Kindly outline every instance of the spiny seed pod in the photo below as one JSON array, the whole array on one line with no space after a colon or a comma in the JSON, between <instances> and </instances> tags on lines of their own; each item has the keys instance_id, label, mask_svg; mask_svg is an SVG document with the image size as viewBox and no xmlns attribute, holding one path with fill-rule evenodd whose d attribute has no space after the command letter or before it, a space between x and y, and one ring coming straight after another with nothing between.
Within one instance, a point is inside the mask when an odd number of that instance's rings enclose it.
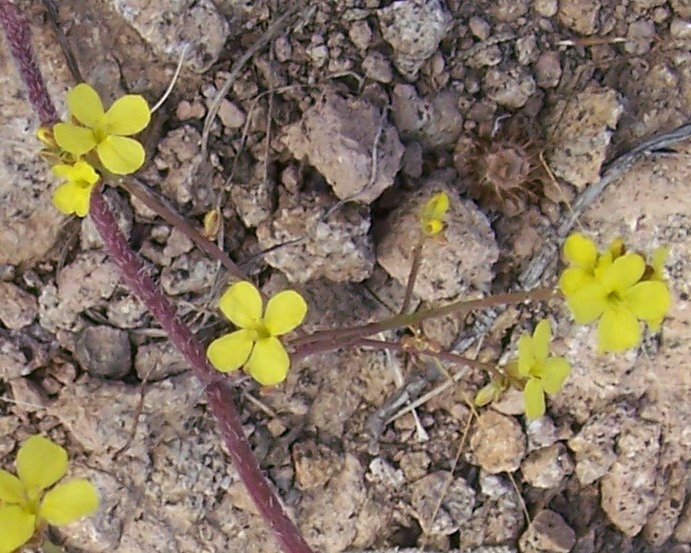
<instances>
[{"instance_id":1,"label":"spiny seed pod","mask_svg":"<svg viewBox=\"0 0 691 553\"><path fill-rule=\"evenodd\" d=\"M490 211L496 211L512 216L517 214L523 210L527 201L536 201L545 194L547 188L551 186L551 180L540 159L539 135L528 125L519 129L517 122L504 124L491 138L481 138L460 137L454 152L454 163L458 172L468 183L468 193L482 207Z\"/></svg>"}]
</instances>

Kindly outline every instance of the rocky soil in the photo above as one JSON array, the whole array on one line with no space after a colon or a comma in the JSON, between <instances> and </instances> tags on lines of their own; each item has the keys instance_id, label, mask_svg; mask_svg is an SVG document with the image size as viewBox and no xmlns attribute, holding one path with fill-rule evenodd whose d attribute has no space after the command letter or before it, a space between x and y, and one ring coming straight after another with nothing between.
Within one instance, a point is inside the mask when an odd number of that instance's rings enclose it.
<instances>
[{"instance_id":1,"label":"rocky soil","mask_svg":"<svg viewBox=\"0 0 691 553\"><path fill-rule=\"evenodd\" d=\"M109 101L125 92L142 93L153 105L164 92L185 49L180 79L143 138L150 158L139 179L198 227L215 208L222 217L222 246L268 293L291 286L303 292L310 306L306 329L333 328L380 319L400 307L410 265L416 214L430 194L445 189L452 201L445 241L426 248L414 299L427 306L508 289L542 248L576 197L598 180L606 162L654 134L671 130L691 117L691 3L687 0L315 0L293 17L238 73L205 132L205 121L234 64L292 2L272 0L142 0L61 1L54 17L39 0L16 0L32 25L34 43L53 96L63 114L65 92L75 84L60 42L62 37L83 77ZM462 440L471 412L465 402L486 380L474 370L374 436L371 418L398 387L432 370L395 353L349 350L314 356L292 368L287 382L273 390L260 390L247 379L240 381L244 422L258 457L308 542L320 553L400 551L502 553L690 552L691 548L691 368L691 216L689 147L648 155L615 180L576 223L602 245L621 235L633 250L669 246L668 273L675 304L660 334L648 336L640 350L617 356L597 356L593 329L574 326L560 304L518 306L505 311L469 354L492 361L511 354L518 336L545 315L553 321L556 351L574 366L562 393L550 400L546 417L528 423L514 393L479 414ZM198 385L142 305L123 287L90 222L64 218L50 205L54 182L37 154L36 123L4 43L0 46L0 464L10 467L19 442L38 431L65 445L74 457L73 471L94 480L103 498L98 515L57 532L68 551L128 553L226 551L273 553L279 551L227 461ZM202 339L209 341L227 328L214 304L228 277L187 238L118 188L106 195L149 269ZM449 348L473 325L473 318L450 317L423 325L427 338ZM541 282L553 286L559 268L553 262Z\"/></svg>"}]
</instances>

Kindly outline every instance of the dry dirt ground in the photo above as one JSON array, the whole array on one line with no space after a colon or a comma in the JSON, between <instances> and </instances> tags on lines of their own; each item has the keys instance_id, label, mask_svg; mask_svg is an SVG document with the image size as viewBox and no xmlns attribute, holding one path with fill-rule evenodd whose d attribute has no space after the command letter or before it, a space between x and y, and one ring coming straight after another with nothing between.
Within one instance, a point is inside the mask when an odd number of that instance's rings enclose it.
<instances>
[{"instance_id":1,"label":"dry dirt ground","mask_svg":"<svg viewBox=\"0 0 691 553\"><path fill-rule=\"evenodd\" d=\"M175 88L144 137L150 159L138 178L197 226L216 207L222 215L222 246L268 292L291 286L303 292L311 306L306 329L335 328L381 318L400 306L417 210L433 190L446 189L453 199L446 244L427 249L415 297L429 305L509 288L550 243L579 195L597 182L607 162L657 133L671 131L691 116L691 3L687 0L315 0L291 17L235 76L230 70L292 2L265 0L65 0L52 7L37 0L17 0L32 25L34 43L51 91L63 114L65 93L74 82L64 51L70 51L81 75L109 101L125 92L142 93L152 104L163 94L186 44L187 54ZM519 335L547 315L553 322L556 350L574 366L562 393L549 402L547 416L528 424L512 394L471 422L468 441L461 441L472 414L464 402L486 379L468 370L450 387L431 364L381 352L349 350L310 357L293 367L286 384L262 391L245 378L241 384L243 417L256 454L309 543L320 552L399 550L485 552L687 552L691 550L690 310L691 222L689 145L684 142L643 157L616 178L575 223L603 246L619 235L636 250L670 247L667 270L675 302L660 334L648 336L640 350L617 356L597 356L592 329L574 326L558 302L508 309L466 353L492 362L511 353ZM50 205L53 182L37 156L36 125L4 43L0 45L0 464L11 467L19 441L39 431L66 445L73 457L73 472L93 479L103 497L99 514L57 532L69 552L278 552L223 452L199 387L141 304L123 287L90 222L63 218ZM227 276L184 236L118 188L106 193L133 245L199 337L208 341L227 329L214 307ZM427 377L423 392L442 391L374 436L377 411L400 386ZM426 324L425 334L445 347L466 347L482 316ZM536 284L554 285L559 266L552 260ZM218 96L218 113L205 124ZM142 391L142 416L134 420ZM231 76L228 94L218 95Z\"/></svg>"}]
</instances>

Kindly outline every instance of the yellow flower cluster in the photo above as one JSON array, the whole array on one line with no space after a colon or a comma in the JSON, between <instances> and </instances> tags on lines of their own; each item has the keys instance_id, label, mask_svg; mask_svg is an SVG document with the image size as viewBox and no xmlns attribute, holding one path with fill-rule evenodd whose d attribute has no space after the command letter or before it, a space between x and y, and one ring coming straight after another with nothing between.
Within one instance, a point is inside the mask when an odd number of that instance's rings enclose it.
<instances>
[{"instance_id":1,"label":"yellow flower cluster","mask_svg":"<svg viewBox=\"0 0 691 553\"><path fill-rule=\"evenodd\" d=\"M145 160L145 150L138 141L129 137L142 131L150 122L151 113L147 101L141 95L126 95L115 101L106 112L100 98L95 90L87 84L81 82L67 94L67 103L70 114L70 122L57 123L52 130L39 129L38 136L49 149L46 159L59 159L52 172L65 181L57 190L54 196L54 203L58 210L66 214L75 214L81 217L87 215L91 192L99 180L99 172L107 172L117 175L131 174L141 168Z\"/></svg>"},{"instance_id":2,"label":"yellow flower cluster","mask_svg":"<svg viewBox=\"0 0 691 553\"><path fill-rule=\"evenodd\" d=\"M598 345L600 352L620 352L638 345L642 338L641 321L645 322L654 331L659 328L671 305L671 296L663 274L664 263L667 252L662 247L655 251L649 265L641 254L626 252L623 242L615 240L605 252L600 253L593 242L581 234L576 233L568 237L564 245L564 253L569 265L561 275L559 286L577 323L588 324L597 321Z\"/></svg>"},{"instance_id":3,"label":"yellow flower cluster","mask_svg":"<svg viewBox=\"0 0 691 553\"><path fill-rule=\"evenodd\" d=\"M307 304L300 294L291 290L280 292L269 300L264 311L261 294L251 282L242 281L232 285L223 295L219 302L220 309L227 318L236 325L239 329L213 341L207 349L207 356L212 365L221 372L233 371L242 367L263 386L275 385L285 380L290 366L290 359L282 343L277 337L290 332L302 323L307 311Z\"/></svg>"},{"instance_id":4,"label":"yellow flower cluster","mask_svg":"<svg viewBox=\"0 0 691 553\"><path fill-rule=\"evenodd\" d=\"M536 327L532 335L523 335L518 342L518 362L510 363L506 368L506 374L494 379L487 385L479 390L475 398L475 404L479 406L485 405L495 400L512 384L523 388L524 411L528 419L535 419L544 415L546 409L545 400L545 394L555 394L562 388L563 384L571 369L570 365L565 358L549 355L549 344L551 340L551 329L549 321L543 320Z\"/></svg>"},{"instance_id":5,"label":"yellow flower cluster","mask_svg":"<svg viewBox=\"0 0 691 553\"><path fill-rule=\"evenodd\" d=\"M68 468L68 457L65 449L45 438L37 435L29 438L25 441L18 452L15 464L18 477L0 468L0 553L10 553L28 542L45 524L56 525L64 525L94 513L98 509L99 501L98 495L94 487L89 481L82 479L74 479L55 485L66 473Z\"/></svg>"}]
</instances>

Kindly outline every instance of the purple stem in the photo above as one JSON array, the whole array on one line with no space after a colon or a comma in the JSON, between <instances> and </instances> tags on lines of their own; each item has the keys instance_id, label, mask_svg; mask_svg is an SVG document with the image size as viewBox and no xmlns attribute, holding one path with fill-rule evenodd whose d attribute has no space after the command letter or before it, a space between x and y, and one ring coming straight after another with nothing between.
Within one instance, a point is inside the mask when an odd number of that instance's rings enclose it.
<instances>
[{"instance_id":1,"label":"purple stem","mask_svg":"<svg viewBox=\"0 0 691 553\"><path fill-rule=\"evenodd\" d=\"M147 307L192 367L196 375L206 390L211 410L216 418L218 427L241 479L257 508L286 553L313 553L283 509L280 501L263 475L259 464L244 433L233 395L225 380L209 363L203 346L177 315L173 307L147 274L138 255L131 250L99 190L94 190L91 196L90 215L109 253L119 268L125 282Z\"/></svg>"},{"instance_id":2,"label":"purple stem","mask_svg":"<svg viewBox=\"0 0 691 553\"><path fill-rule=\"evenodd\" d=\"M36 62L31 42L30 30L25 20L21 15L18 8L7 0L0 0L0 21L4 30L6 38L16 64L29 95L29 99L40 120L42 126L51 126L58 121L56 110L48 92L40 70Z\"/></svg>"}]
</instances>

